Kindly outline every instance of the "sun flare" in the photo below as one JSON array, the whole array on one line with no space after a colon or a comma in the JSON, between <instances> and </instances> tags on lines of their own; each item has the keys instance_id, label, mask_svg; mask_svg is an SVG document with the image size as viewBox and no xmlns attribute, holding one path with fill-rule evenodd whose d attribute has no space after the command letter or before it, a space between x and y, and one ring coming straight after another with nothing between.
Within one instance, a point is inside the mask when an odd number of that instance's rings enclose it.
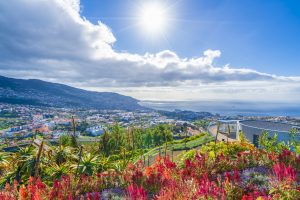
<instances>
[{"instance_id":1,"label":"sun flare","mask_svg":"<svg viewBox=\"0 0 300 200\"><path fill-rule=\"evenodd\" d=\"M142 6L140 12L139 19L139 23L143 29L146 33L153 34L163 33L167 25L168 16L167 15L167 11L164 7L164 6L158 3L153 3L151 4L147 4Z\"/></svg>"}]
</instances>

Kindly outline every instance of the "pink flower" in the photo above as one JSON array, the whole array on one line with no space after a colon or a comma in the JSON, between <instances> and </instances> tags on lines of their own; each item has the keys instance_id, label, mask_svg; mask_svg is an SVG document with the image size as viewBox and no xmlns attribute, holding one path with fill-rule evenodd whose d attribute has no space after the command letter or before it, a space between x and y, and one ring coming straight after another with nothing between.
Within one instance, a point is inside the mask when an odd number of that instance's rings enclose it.
<instances>
[{"instance_id":1,"label":"pink flower","mask_svg":"<svg viewBox=\"0 0 300 200\"><path fill-rule=\"evenodd\" d=\"M127 189L127 191L131 200L147 200L147 192L141 187L143 186L139 187L136 185L129 185Z\"/></svg>"},{"instance_id":2,"label":"pink flower","mask_svg":"<svg viewBox=\"0 0 300 200\"><path fill-rule=\"evenodd\" d=\"M234 173L233 177L235 182L240 182L240 178L239 173L236 169L234 169Z\"/></svg>"},{"instance_id":3,"label":"pink flower","mask_svg":"<svg viewBox=\"0 0 300 200\"><path fill-rule=\"evenodd\" d=\"M294 182L297 181L297 174L296 170L292 167L290 166L286 167L283 163L279 163L273 166L273 172L277 180L281 181L285 180Z\"/></svg>"}]
</instances>

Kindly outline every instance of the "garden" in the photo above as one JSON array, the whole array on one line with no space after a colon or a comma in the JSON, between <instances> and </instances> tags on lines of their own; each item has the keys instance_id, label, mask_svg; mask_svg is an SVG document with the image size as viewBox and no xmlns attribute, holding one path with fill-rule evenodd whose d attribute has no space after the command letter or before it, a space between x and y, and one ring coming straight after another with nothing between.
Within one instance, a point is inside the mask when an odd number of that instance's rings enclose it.
<instances>
[{"instance_id":1,"label":"garden","mask_svg":"<svg viewBox=\"0 0 300 200\"><path fill-rule=\"evenodd\" d=\"M300 169L300 157L297 150L299 143L295 137L295 133L291 130L291 141L283 143L276 140L276 135L271 139L266 132L260 137L260 148L256 148L242 137L240 141L232 142L216 142L209 140L199 148L184 151L173 160L168 154L157 155L155 161L149 165L143 161L143 156L146 151L140 147L126 147L115 150L100 145L102 154L93 153L93 147L83 149L69 146L68 142L63 141L56 148L55 152L45 152L40 149L36 151L31 147L26 147L13 154L0 153L0 169L2 180L2 188L0 192L0 199L90 199L124 199L139 200L154 199L158 200L207 199L234 200L238 199L247 200L268 200L274 199L291 200L300 199L299 173ZM167 129L160 127L155 131L163 130L167 134ZM104 137L113 137L111 133ZM162 146L171 141L165 141ZM134 159L139 160L134 163ZM110 153L114 156L109 157Z\"/></svg>"}]
</instances>

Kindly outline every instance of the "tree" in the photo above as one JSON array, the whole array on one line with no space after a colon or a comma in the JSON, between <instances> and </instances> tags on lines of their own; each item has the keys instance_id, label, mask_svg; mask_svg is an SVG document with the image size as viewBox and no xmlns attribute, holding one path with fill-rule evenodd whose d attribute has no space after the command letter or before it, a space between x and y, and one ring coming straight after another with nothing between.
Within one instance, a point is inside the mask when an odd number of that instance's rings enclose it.
<instances>
[{"instance_id":1,"label":"tree","mask_svg":"<svg viewBox=\"0 0 300 200\"><path fill-rule=\"evenodd\" d=\"M198 120L193 123L198 127L200 127L204 129L204 130L208 130L207 129L209 125L209 122L206 120Z\"/></svg>"},{"instance_id":2,"label":"tree","mask_svg":"<svg viewBox=\"0 0 300 200\"><path fill-rule=\"evenodd\" d=\"M111 135L110 144L115 148L113 148L114 150L119 152L120 151L122 146L124 146L124 129L123 129L117 124L116 124L112 127L111 128Z\"/></svg>"},{"instance_id":3,"label":"tree","mask_svg":"<svg viewBox=\"0 0 300 200\"><path fill-rule=\"evenodd\" d=\"M153 142L153 138L152 134L151 129L147 129L145 134L144 141L145 144L149 149L150 147L151 146Z\"/></svg>"},{"instance_id":4,"label":"tree","mask_svg":"<svg viewBox=\"0 0 300 200\"><path fill-rule=\"evenodd\" d=\"M154 145L157 146L161 145L162 141L162 134L160 128L157 126L156 126L153 131L153 137Z\"/></svg>"},{"instance_id":5,"label":"tree","mask_svg":"<svg viewBox=\"0 0 300 200\"><path fill-rule=\"evenodd\" d=\"M298 155L300 154L300 148L299 133L297 130L298 129L293 128L290 130L289 137L290 135L289 144L292 148L293 146L293 148Z\"/></svg>"},{"instance_id":6,"label":"tree","mask_svg":"<svg viewBox=\"0 0 300 200\"><path fill-rule=\"evenodd\" d=\"M187 123L184 123L182 127L182 132L185 133L185 139L184 137L185 147L186 152L187 150L187 138L188 128Z\"/></svg>"},{"instance_id":7,"label":"tree","mask_svg":"<svg viewBox=\"0 0 300 200\"><path fill-rule=\"evenodd\" d=\"M100 152L103 152L105 156L108 156L110 153L110 137L111 137L108 131L106 129L103 134L100 138L99 147Z\"/></svg>"}]
</instances>

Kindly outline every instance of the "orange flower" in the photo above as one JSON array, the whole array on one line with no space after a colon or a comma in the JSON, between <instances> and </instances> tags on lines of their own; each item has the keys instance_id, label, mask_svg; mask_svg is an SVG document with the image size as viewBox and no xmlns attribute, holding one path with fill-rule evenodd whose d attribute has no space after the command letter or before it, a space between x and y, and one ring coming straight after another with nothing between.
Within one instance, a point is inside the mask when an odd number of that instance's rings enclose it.
<instances>
[{"instance_id":1,"label":"orange flower","mask_svg":"<svg viewBox=\"0 0 300 200\"><path fill-rule=\"evenodd\" d=\"M34 200L43 200L42 196L41 195L39 190L35 192L34 196Z\"/></svg>"},{"instance_id":2,"label":"orange flower","mask_svg":"<svg viewBox=\"0 0 300 200\"><path fill-rule=\"evenodd\" d=\"M161 160L161 156L158 155L155 160L155 164L160 163L162 159Z\"/></svg>"},{"instance_id":3,"label":"orange flower","mask_svg":"<svg viewBox=\"0 0 300 200\"><path fill-rule=\"evenodd\" d=\"M21 186L19 192L20 200L26 200L28 197L28 193L25 187L23 186Z\"/></svg>"},{"instance_id":4,"label":"orange flower","mask_svg":"<svg viewBox=\"0 0 300 200\"><path fill-rule=\"evenodd\" d=\"M148 177L152 174L153 170L151 167L146 167L145 170L145 175Z\"/></svg>"},{"instance_id":5,"label":"orange flower","mask_svg":"<svg viewBox=\"0 0 300 200\"><path fill-rule=\"evenodd\" d=\"M163 173L163 178L167 180L169 180L171 177L169 171L165 170Z\"/></svg>"},{"instance_id":6,"label":"orange flower","mask_svg":"<svg viewBox=\"0 0 300 200\"><path fill-rule=\"evenodd\" d=\"M5 188L6 191L10 192L11 191L11 187L10 184L6 183Z\"/></svg>"},{"instance_id":7,"label":"orange flower","mask_svg":"<svg viewBox=\"0 0 300 200\"><path fill-rule=\"evenodd\" d=\"M134 170L136 166L132 163L129 163L127 167L128 170Z\"/></svg>"}]
</instances>

